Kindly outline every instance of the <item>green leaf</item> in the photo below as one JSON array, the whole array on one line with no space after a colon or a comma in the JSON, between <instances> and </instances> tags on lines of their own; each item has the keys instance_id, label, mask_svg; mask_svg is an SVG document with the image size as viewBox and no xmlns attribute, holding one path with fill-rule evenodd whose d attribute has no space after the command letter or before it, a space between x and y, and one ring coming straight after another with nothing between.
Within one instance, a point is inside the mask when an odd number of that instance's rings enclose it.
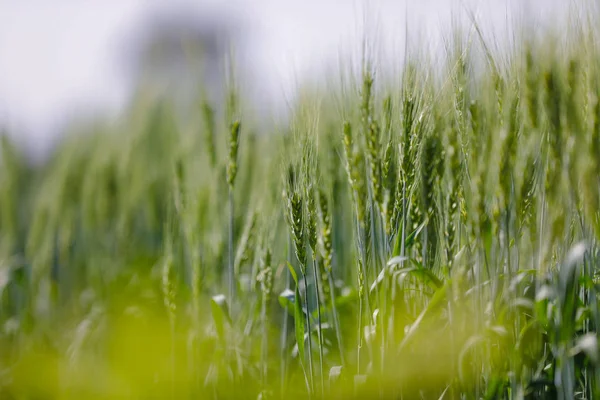
<instances>
[{"instance_id":1,"label":"green leaf","mask_svg":"<svg viewBox=\"0 0 600 400\"><path fill-rule=\"evenodd\" d=\"M450 388L450 386L447 386L442 393L438 399L439 400L443 400L445 395L448 391Z\"/></svg>"},{"instance_id":2,"label":"green leaf","mask_svg":"<svg viewBox=\"0 0 600 400\"><path fill-rule=\"evenodd\" d=\"M565 259L560 268L559 275L559 291L558 295L564 308L566 306L567 301L572 299L576 295L579 272L579 266L582 264L585 253L587 249L587 244L584 242L579 242L570 249Z\"/></svg>"},{"instance_id":3,"label":"green leaf","mask_svg":"<svg viewBox=\"0 0 600 400\"><path fill-rule=\"evenodd\" d=\"M388 261L387 266L391 266L396 265L409 260L409 258L405 256L395 256Z\"/></svg>"},{"instance_id":4,"label":"green leaf","mask_svg":"<svg viewBox=\"0 0 600 400\"><path fill-rule=\"evenodd\" d=\"M576 323L577 327L583 327L584 324L586 320L593 318L592 310L588 307L580 307L577 309L576 316Z\"/></svg>"},{"instance_id":5,"label":"green leaf","mask_svg":"<svg viewBox=\"0 0 600 400\"><path fill-rule=\"evenodd\" d=\"M483 243L484 251L486 260L490 260L491 256L491 252L493 235L493 226L488 216L485 214L482 216L483 220L481 224L481 236Z\"/></svg>"},{"instance_id":6,"label":"green leaf","mask_svg":"<svg viewBox=\"0 0 600 400\"><path fill-rule=\"evenodd\" d=\"M395 268L393 271L393 276L397 276L401 274L411 274L415 276L435 290L439 289L444 283L430 270L424 267L422 264L415 260L407 257L396 256L389 260L386 267L381 271L379 275L370 287L370 294L374 291L377 285L380 285L385 276L385 272L390 271L394 266L409 260L415 265L412 267Z\"/></svg>"},{"instance_id":7,"label":"green leaf","mask_svg":"<svg viewBox=\"0 0 600 400\"><path fill-rule=\"evenodd\" d=\"M405 243L405 251L411 247L414 243L416 239L421 232L427 224L428 220L428 217L406 238Z\"/></svg>"},{"instance_id":8,"label":"green leaf","mask_svg":"<svg viewBox=\"0 0 600 400\"><path fill-rule=\"evenodd\" d=\"M224 340L225 326L225 321L231 325L231 319L228 312L228 307L225 295L221 294L217 294L211 298L211 309L213 318L218 335L221 340Z\"/></svg>"},{"instance_id":9,"label":"green leaf","mask_svg":"<svg viewBox=\"0 0 600 400\"><path fill-rule=\"evenodd\" d=\"M292 265L288 261L287 265L293 278L295 283L294 304L294 311L295 331L296 341L301 362L302 364L305 356L304 345L304 336L305 332L304 321L304 316L301 305L301 299L299 290L298 279L297 275Z\"/></svg>"},{"instance_id":10,"label":"green leaf","mask_svg":"<svg viewBox=\"0 0 600 400\"><path fill-rule=\"evenodd\" d=\"M9 285L10 279L9 269L0 269L0 296L2 296L2 294L5 288Z\"/></svg>"},{"instance_id":11,"label":"green leaf","mask_svg":"<svg viewBox=\"0 0 600 400\"><path fill-rule=\"evenodd\" d=\"M508 331L504 326L500 325L495 325L487 328L487 332L493 336L496 336L500 338L506 338L508 335Z\"/></svg>"},{"instance_id":12,"label":"green leaf","mask_svg":"<svg viewBox=\"0 0 600 400\"><path fill-rule=\"evenodd\" d=\"M294 291L293 291L289 289L285 289L284 291L279 294L278 299L281 306L288 311L288 313L292 316L294 316L294 307L295 295Z\"/></svg>"},{"instance_id":13,"label":"green leaf","mask_svg":"<svg viewBox=\"0 0 600 400\"><path fill-rule=\"evenodd\" d=\"M304 333L305 329L304 324L304 317L301 306L301 300L299 290L297 285L295 290L294 307L294 311L295 329L296 339L301 360L304 360Z\"/></svg>"},{"instance_id":14,"label":"green leaf","mask_svg":"<svg viewBox=\"0 0 600 400\"><path fill-rule=\"evenodd\" d=\"M339 381L340 378L342 373L342 366L334 366L330 368L329 375L329 381L330 385L331 385Z\"/></svg>"},{"instance_id":15,"label":"green leaf","mask_svg":"<svg viewBox=\"0 0 600 400\"><path fill-rule=\"evenodd\" d=\"M506 385L504 380L498 377L492 377L491 379L484 397L485 400L491 400L503 397L502 396L502 392Z\"/></svg>"},{"instance_id":16,"label":"green leaf","mask_svg":"<svg viewBox=\"0 0 600 400\"><path fill-rule=\"evenodd\" d=\"M592 363L596 364L598 363L599 355L598 343L596 333L592 332L584 335L578 338L576 345L572 348L570 352L570 356L573 356L582 352L589 358Z\"/></svg>"},{"instance_id":17,"label":"green leaf","mask_svg":"<svg viewBox=\"0 0 600 400\"><path fill-rule=\"evenodd\" d=\"M451 282L452 281L448 280L445 285L440 288L433 296L426 308L421 312L414 322L410 327L407 332L399 347L399 351L401 351L409 344L412 339L417 333L419 329L421 323L428 314L430 314L436 310L442 305L445 304L447 288L450 286Z\"/></svg>"},{"instance_id":18,"label":"green leaf","mask_svg":"<svg viewBox=\"0 0 600 400\"><path fill-rule=\"evenodd\" d=\"M297 274L294 268L291 264L292 263L287 262L287 266L289 270L296 285L297 287L298 285L298 279Z\"/></svg>"},{"instance_id":19,"label":"green leaf","mask_svg":"<svg viewBox=\"0 0 600 400\"><path fill-rule=\"evenodd\" d=\"M416 238L424 228L426 226L428 219L426 218L414 231L410 233L408 237L405 238L404 245L405 253L414 243ZM399 256L401 252L402 239L402 235L398 234L394 245L393 254L395 256Z\"/></svg>"},{"instance_id":20,"label":"green leaf","mask_svg":"<svg viewBox=\"0 0 600 400\"><path fill-rule=\"evenodd\" d=\"M400 256L396 256L389 260L387 264L380 272L375 280L371 285L370 290L369 288L369 293L372 293L378 285L379 285L384 281L386 274L390 271L392 266L408 260L408 257Z\"/></svg>"},{"instance_id":21,"label":"green leaf","mask_svg":"<svg viewBox=\"0 0 600 400\"><path fill-rule=\"evenodd\" d=\"M424 281L430 286L434 289L440 289L443 285L442 281L429 269L424 267L418 260L412 259L412 263L415 265L416 269L413 273Z\"/></svg>"}]
</instances>

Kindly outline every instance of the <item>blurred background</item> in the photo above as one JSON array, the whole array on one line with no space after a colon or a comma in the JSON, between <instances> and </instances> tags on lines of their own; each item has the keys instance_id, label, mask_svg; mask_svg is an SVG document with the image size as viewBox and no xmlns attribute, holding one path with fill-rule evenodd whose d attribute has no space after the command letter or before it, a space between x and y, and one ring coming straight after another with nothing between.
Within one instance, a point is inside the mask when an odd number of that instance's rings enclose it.
<instances>
[{"instance_id":1,"label":"blurred background","mask_svg":"<svg viewBox=\"0 0 600 400\"><path fill-rule=\"evenodd\" d=\"M305 0L301 1L243 0L148 1L142 0L99 1L0 1L0 126L34 157L43 157L68 126L79 121L96 120L115 121L134 97L139 94L169 96L181 112L190 111L194 96L200 90L215 103L223 93L227 59L234 60L237 80L252 109L265 120L285 117L301 86L312 84L321 84L352 59L360 56L360 46L365 35L374 39L376 56L383 66L399 66L404 52L406 34L422 43L428 43L434 54L443 49L442 42L452 28L474 16L495 43L510 43L515 31L507 27L525 22L525 26L557 23L573 2L556 0L479 0L367 1Z\"/></svg>"}]
</instances>

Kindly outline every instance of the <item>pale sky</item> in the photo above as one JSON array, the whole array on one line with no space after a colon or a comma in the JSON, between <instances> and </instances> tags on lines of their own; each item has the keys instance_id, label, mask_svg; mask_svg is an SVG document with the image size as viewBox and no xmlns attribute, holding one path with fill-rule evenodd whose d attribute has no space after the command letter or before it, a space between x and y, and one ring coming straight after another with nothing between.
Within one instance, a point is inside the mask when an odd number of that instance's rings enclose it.
<instances>
[{"instance_id":1,"label":"pale sky","mask_svg":"<svg viewBox=\"0 0 600 400\"><path fill-rule=\"evenodd\" d=\"M334 71L341 54L358 53L365 20L368 32L378 38L378 45L384 58L391 59L402 52L407 20L410 33L416 29L435 45L442 32L448 33L453 16L466 7L473 9L483 24L506 36L507 21L525 20L548 24L550 15L562 15L571 1L549 0L426 0L416 1L390 0L202 0L188 1L112 0L68 1L0 0L0 124L35 148L42 148L50 136L54 135L65 122L82 112L116 116L127 100L131 86L121 68L124 42L154 13L185 6L195 13L230 15L241 21L248 34L239 51L240 62L246 66L249 92L265 94L273 104L281 104L283 99L292 97L297 87L315 77L323 76L325 70Z\"/></svg>"}]
</instances>

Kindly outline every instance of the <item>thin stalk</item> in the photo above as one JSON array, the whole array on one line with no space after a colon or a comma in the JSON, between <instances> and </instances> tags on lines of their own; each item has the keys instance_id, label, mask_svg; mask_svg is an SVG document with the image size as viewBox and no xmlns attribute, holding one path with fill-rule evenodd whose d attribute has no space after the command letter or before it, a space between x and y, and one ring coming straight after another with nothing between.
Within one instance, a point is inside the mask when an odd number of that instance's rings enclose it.
<instances>
[{"instance_id":1,"label":"thin stalk","mask_svg":"<svg viewBox=\"0 0 600 400\"><path fill-rule=\"evenodd\" d=\"M363 270L360 265L363 258L362 253L363 255L362 237L362 233L360 228L360 224L358 220L358 210L356 210L355 219L357 234L356 238L358 242L357 245L359 253L359 259L358 261L359 265L359 269L357 273L358 277L358 287L359 293L358 297L359 303L359 311L357 323L357 364L356 375L360 375L361 367L362 333L363 335L362 328L363 301L363 297L360 292L362 284L364 288L364 282L361 282L360 276L363 274ZM364 281L364 275L363 278Z\"/></svg>"},{"instance_id":2,"label":"thin stalk","mask_svg":"<svg viewBox=\"0 0 600 400\"><path fill-rule=\"evenodd\" d=\"M281 394L285 393L285 388L287 369L287 359L286 352L287 348L288 318L287 311L284 307L283 312L283 326L280 339L281 344L280 357L280 378ZM288 259L293 261L292 241L290 236L288 234ZM289 290L291 278L289 271L285 270L284 272L285 276L285 288Z\"/></svg>"},{"instance_id":3,"label":"thin stalk","mask_svg":"<svg viewBox=\"0 0 600 400\"><path fill-rule=\"evenodd\" d=\"M229 310L230 316L232 313L232 306L234 301L235 291L234 273L233 244L234 218L234 209L233 188L229 185L228 200L229 205L228 244L228 277L229 299L228 306L229 304Z\"/></svg>"},{"instance_id":4,"label":"thin stalk","mask_svg":"<svg viewBox=\"0 0 600 400\"><path fill-rule=\"evenodd\" d=\"M267 334L268 336L267 323L267 302L263 300L261 308L262 336L261 350L262 378L262 383L264 389L267 383L267 345L268 341Z\"/></svg>"},{"instance_id":5,"label":"thin stalk","mask_svg":"<svg viewBox=\"0 0 600 400\"><path fill-rule=\"evenodd\" d=\"M483 308L484 301L482 291L482 284L483 286L482 275L483 269L482 262L485 258L485 250L481 245L477 247L476 257L476 261L473 267L476 291L474 293L474 297L475 309L478 310L475 320L477 329L479 329L482 324L480 312ZM475 398L480 398L481 389L480 384L480 376L476 365L480 360L480 355L478 351L474 351L474 355L473 370L475 382ZM483 243L481 236L480 230L478 230L477 237L478 242Z\"/></svg>"},{"instance_id":6,"label":"thin stalk","mask_svg":"<svg viewBox=\"0 0 600 400\"><path fill-rule=\"evenodd\" d=\"M386 262L386 258L389 258L389 253L388 238L385 230L383 218L379 225L380 229L379 230L380 234L379 257L378 264L382 266L383 280L382 279L383 289L383 300L381 304L380 316L381 330L382 335L380 348L381 350L381 371L383 375L385 363L386 335L386 329L387 315L389 303L388 301L389 287L389 280L387 279Z\"/></svg>"},{"instance_id":7,"label":"thin stalk","mask_svg":"<svg viewBox=\"0 0 600 400\"><path fill-rule=\"evenodd\" d=\"M371 239L372 257L374 273L374 281L375 283L380 272L379 265L380 247L376 245L378 241L376 236L378 233L378 228L380 224L376 224L376 216L380 214L375 210L376 206L374 201L372 199L370 210L371 218L370 222L371 226ZM381 330L381 361L383 361L383 357L384 351L383 346L385 341L385 337L383 319L383 313L381 308L381 304L379 285L375 284L375 289L376 305L379 311L378 313L378 317ZM370 286L367 285L367 297L369 294Z\"/></svg>"},{"instance_id":8,"label":"thin stalk","mask_svg":"<svg viewBox=\"0 0 600 400\"><path fill-rule=\"evenodd\" d=\"M370 315L369 319L370 323L374 323L373 322L372 310L369 297L369 282L366 269L367 258L366 237L364 229L361 229L360 224L358 224L359 246L359 251L362 263L362 270L364 282L364 294L367 311Z\"/></svg>"},{"instance_id":9,"label":"thin stalk","mask_svg":"<svg viewBox=\"0 0 600 400\"><path fill-rule=\"evenodd\" d=\"M319 290L318 277L317 263L316 256L313 256L313 272L315 285L315 289L317 310L318 337L319 343L319 355L321 392L321 396L324 397L324 383L323 350L322 323L321 316L321 306Z\"/></svg>"},{"instance_id":10,"label":"thin stalk","mask_svg":"<svg viewBox=\"0 0 600 400\"><path fill-rule=\"evenodd\" d=\"M310 319L308 289L308 281L307 274L304 274L304 292L306 312L305 313L306 317L307 333L308 357L309 371L310 393L314 392L314 375L313 371L312 350L311 326Z\"/></svg>"},{"instance_id":11,"label":"thin stalk","mask_svg":"<svg viewBox=\"0 0 600 400\"><path fill-rule=\"evenodd\" d=\"M363 301L362 296L359 295L359 305L358 328L358 332L357 355L357 375L360 375L361 360L362 338L362 319L363 305Z\"/></svg>"},{"instance_id":12,"label":"thin stalk","mask_svg":"<svg viewBox=\"0 0 600 400\"><path fill-rule=\"evenodd\" d=\"M331 302L333 318L336 336L338 344L338 349L342 366L346 365L345 364L343 348L341 331L338 316L336 303L335 298L335 291L334 278L331 269L328 272L328 278L330 290Z\"/></svg>"},{"instance_id":13,"label":"thin stalk","mask_svg":"<svg viewBox=\"0 0 600 400\"><path fill-rule=\"evenodd\" d=\"M171 361L170 359L171 364L170 368L171 372L171 383L170 381L171 398L175 400L175 390L176 368L176 360L175 325L175 320L173 316L170 323L171 343L170 342L171 348Z\"/></svg>"},{"instance_id":14,"label":"thin stalk","mask_svg":"<svg viewBox=\"0 0 600 400\"><path fill-rule=\"evenodd\" d=\"M369 323L374 323L373 316L373 310L370 303L369 292L369 280L367 275L366 264L368 260L366 252L367 252L366 247L364 231L362 233L361 247L362 245L362 269L364 280L364 285L365 291L364 289L365 303L367 308L367 312L369 316Z\"/></svg>"},{"instance_id":15,"label":"thin stalk","mask_svg":"<svg viewBox=\"0 0 600 400\"><path fill-rule=\"evenodd\" d=\"M400 266L402 269L404 266L404 258L406 255L405 243L406 243L407 216L407 204L406 187L406 183L403 178L402 187L402 219L401 238L401 242L400 255L402 259ZM395 307L396 285L394 285L392 280L392 301L391 312L390 331L389 337L394 338L395 336Z\"/></svg>"}]
</instances>

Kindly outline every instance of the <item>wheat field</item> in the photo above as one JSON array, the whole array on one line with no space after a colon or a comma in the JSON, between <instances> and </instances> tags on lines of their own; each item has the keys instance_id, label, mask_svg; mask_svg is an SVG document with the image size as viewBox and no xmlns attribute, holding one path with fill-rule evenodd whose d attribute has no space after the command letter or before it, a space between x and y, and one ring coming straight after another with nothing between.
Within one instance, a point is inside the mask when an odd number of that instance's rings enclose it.
<instances>
[{"instance_id":1,"label":"wheat field","mask_svg":"<svg viewBox=\"0 0 600 400\"><path fill-rule=\"evenodd\" d=\"M8 136L3 134L0 179L0 399L213 399L328 398L459 399L600 399L598 329L600 322L600 51L597 29L592 21L578 20L569 31L522 37L506 55L490 52L476 25L448 41L441 67L416 48L408 51L399 77L386 77L367 53L363 54L361 67L340 87L302 97L288 121L267 129L245 110L244 94L230 84L225 104L212 104L199 94L196 115L186 124L177 119L173 105L163 99L134 98L122 124L85 127L63 139L46 162L33 165Z\"/></svg>"}]
</instances>

